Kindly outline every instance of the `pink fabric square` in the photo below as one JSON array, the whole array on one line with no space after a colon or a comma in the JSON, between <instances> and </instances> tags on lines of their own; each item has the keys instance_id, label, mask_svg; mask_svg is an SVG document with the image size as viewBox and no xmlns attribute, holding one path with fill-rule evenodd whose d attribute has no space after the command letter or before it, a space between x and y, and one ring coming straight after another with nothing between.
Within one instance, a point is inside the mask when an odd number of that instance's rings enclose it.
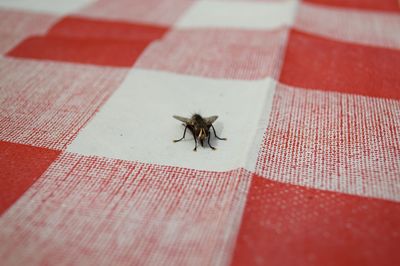
<instances>
[{"instance_id":1,"label":"pink fabric square","mask_svg":"<svg viewBox=\"0 0 400 266\"><path fill-rule=\"evenodd\" d=\"M227 172L213 172L199 171L175 167L153 165L96 157L89 157L64 152L42 176L0 220L0 256L4 264L35 264L134 265L159 265L167 263L173 265L227 265L231 257L245 202L251 174L239 169Z\"/></svg>"},{"instance_id":2,"label":"pink fabric square","mask_svg":"<svg viewBox=\"0 0 400 266\"><path fill-rule=\"evenodd\" d=\"M400 49L400 34L396 34L400 26L400 16L394 13L340 8L330 8L326 6L317 5L305 3L301 3L298 12L294 26L297 29L310 33L347 42L370 45L396 49Z\"/></svg>"},{"instance_id":3,"label":"pink fabric square","mask_svg":"<svg viewBox=\"0 0 400 266\"><path fill-rule=\"evenodd\" d=\"M35 35L43 34L57 21L58 17L48 14L34 13L19 11L12 10L0 9L0 53L4 54L26 38Z\"/></svg>"},{"instance_id":4,"label":"pink fabric square","mask_svg":"<svg viewBox=\"0 0 400 266\"><path fill-rule=\"evenodd\" d=\"M113 0L99 0L75 13L83 16L94 17L102 19L108 19L116 21L123 21L138 22L163 25L172 25L185 11L188 8L193 4L193 1L187 0L148 0L144 1L140 0L121 0L117 1Z\"/></svg>"},{"instance_id":5,"label":"pink fabric square","mask_svg":"<svg viewBox=\"0 0 400 266\"><path fill-rule=\"evenodd\" d=\"M23 144L27 144L51 149L62 150L72 141L78 132L95 113L102 104L118 87L127 73L127 69L118 68L87 66L75 64L54 63L43 61L20 60L5 58L1 58L0 66L0 140Z\"/></svg>"},{"instance_id":6,"label":"pink fabric square","mask_svg":"<svg viewBox=\"0 0 400 266\"><path fill-rule=\"evenodd\" d=\"M217 78L254 80L269 77L278 78L287 37L287 29L282 28L274 31L258 31L254 30L216 29L175 30L167 34L164 38L148 47L136 63L135 66L141 68L154 69L174 72L183 74Z\"/></svg>"},{"instance_id":7,"label":"pink fabric square","mask_svg":"<svg viewBox=\"0 0 400 266\"><path fill-rule=\"evenodd\" d=\"M283 85L278 85L275 96L269 123L259 155L256 172L260 176L282 182L369 197L374 197L397 201L400 201L400 101L333 92L326 92L296 88Z\"/></svg>"}]
</instances>

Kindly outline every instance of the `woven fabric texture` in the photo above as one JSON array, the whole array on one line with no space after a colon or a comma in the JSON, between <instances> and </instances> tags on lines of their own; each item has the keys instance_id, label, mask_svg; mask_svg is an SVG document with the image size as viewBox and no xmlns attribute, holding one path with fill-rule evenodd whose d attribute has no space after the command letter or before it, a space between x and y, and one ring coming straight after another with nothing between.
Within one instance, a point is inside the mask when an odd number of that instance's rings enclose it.
<instances>
[{"instance_id":1,"label":"woven fabric texture","mask_svg":"<svg viewBox=\"0 0 400 266\"><path fill-rule=\"evenodd\" d=\"M396 0L122 0L1 0L0 7L0 265L318 265L400 265L400 45L400 2ZM188 131L183 141L172 143L182 136L185 128L173 115L191 117L195 112L205 116L219 115L214 124L216 134L228 140L218 140L210 128L210 144L199 145L195 153L193 135Z\"/></svg>"}]
</instances>

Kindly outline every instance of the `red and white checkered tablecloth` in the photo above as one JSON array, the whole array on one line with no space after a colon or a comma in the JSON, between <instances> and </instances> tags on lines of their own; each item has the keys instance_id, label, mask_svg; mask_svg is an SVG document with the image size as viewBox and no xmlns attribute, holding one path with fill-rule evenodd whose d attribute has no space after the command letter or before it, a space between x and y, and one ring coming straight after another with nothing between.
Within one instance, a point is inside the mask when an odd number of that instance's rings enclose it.
<instances>
[{"instance_id":1,"label":"red and white checkered tablecloth","mask_svg":"<svg viewBox=\"0 0 400 266\"><path fill-rule=\"evenodd\" d=\"M0 265L400 265L400 3L396 0L197 0L0 0ZM191 136L178 143L171 141L182 136L184 127L172 115L189 116L197 111L206 116L219 115L215 124L216 132L228 141L211 140L217 150L213 151L207 146L193 153L194 142Z\"/></svg>"}]
</instances>

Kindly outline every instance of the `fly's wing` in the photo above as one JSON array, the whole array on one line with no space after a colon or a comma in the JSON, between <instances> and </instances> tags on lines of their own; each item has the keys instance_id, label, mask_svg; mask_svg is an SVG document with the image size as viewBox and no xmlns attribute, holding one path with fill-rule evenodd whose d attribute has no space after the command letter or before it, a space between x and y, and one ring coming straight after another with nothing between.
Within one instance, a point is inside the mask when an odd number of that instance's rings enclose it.
<instances>
[{"instance_id":1,"label":"fly's wing","mask_svg":"<svg viewBox=\"0 0 400 266\"><path fill-rule=\"evenodd\" d=\"M212 116L204 118L203 118L206 124L209 126L217 120L218 116Z\"/></svg>"},{"instance_id":2,"label":"fly's wing","mask_svg":"<svg viewBox=\"0 0 400 266\"><path fill-rule=\"evenodd\" d=\"M180 116L175 115L172 117L186 124L190 124L189 125L193 124L191 119L189 118L182 117Z\"/></svg>"}]
</instances>

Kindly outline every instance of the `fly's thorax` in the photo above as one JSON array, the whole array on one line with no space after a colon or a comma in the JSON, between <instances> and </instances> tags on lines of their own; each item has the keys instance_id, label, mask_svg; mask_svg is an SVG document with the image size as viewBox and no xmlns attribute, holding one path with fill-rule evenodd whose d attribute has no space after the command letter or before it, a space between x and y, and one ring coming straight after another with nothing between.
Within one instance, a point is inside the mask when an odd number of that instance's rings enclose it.
<instances>
[{"instance_id":1,"label":"fly's thorax","mask_svg":"<svg viewBox=\"0 0 400 266\"><path fill-rule=\"evenodd\" d=\"M207 124L205 120L199 115L194 115L192 118L193 122L194 120L194 124L197 128L201 129L202 128L207 128Z\"/></svg>"},{"instance_id":2,"label":"fly's thorax","mask_svg":"<svg viewBox=\"0 0 400 266\"><path fill-rule=\"evenodd\" d=\"M195 114L191 117L191 121L192 120L196 123L201 123L202 120L203 122L203 118L198 114Z\"/></svg>"}]
</instances>

